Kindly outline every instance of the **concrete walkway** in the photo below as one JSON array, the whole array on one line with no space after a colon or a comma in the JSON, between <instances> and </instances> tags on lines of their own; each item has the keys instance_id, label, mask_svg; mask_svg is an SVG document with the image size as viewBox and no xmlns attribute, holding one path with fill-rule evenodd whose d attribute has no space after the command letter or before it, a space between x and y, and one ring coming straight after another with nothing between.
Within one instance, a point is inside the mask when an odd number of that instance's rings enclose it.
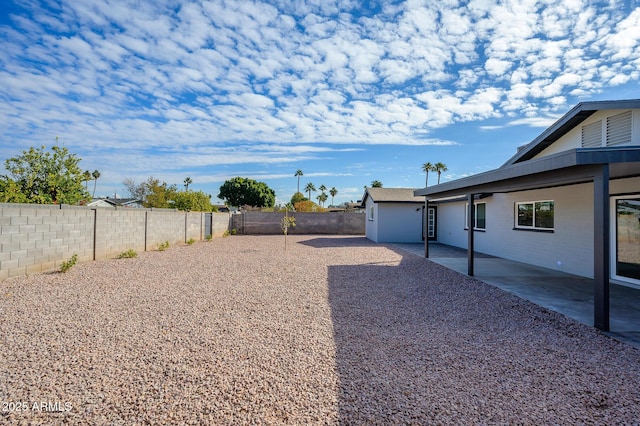
<instances>
[{"instance_id":1,"label":"concrete walkway","mask_svg":"<svg viewBox=\"0 0 640 426\"><path fill-rule=\"evenodd\" d=\"M594 326L594 301L593 280L591 279L482 254L476 253L474 266L475 278L521 297L546 308L555 311L589 326ZM611 283L610 290L610 331L605 334L640 349L640 290ZM430 255L429 260L466 275L467 271L467 250L436 243L430 243ZM419 256L424 256L424 244L394 244L394 246Z\"/></svg>"}]
</instances>

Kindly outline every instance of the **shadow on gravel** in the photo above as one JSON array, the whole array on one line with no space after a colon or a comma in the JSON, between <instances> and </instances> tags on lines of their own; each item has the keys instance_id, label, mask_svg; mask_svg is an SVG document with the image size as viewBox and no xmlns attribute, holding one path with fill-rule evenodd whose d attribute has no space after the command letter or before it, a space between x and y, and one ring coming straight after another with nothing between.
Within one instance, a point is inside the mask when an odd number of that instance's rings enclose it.
<instances>
[{"instance_id":1,"label":"shadow on gravel","mask_svg":"<svg viewBox=\"0 0 640 426\"><path fill-rule=\"evenodd\" d=\"M483 283L391 246L383 246L391 252L375 261L354 265L328 265L328 293L336 351L336 368L339 381L337 398L340 424L533 424L618 423L636 419L640 404L634 386L640 386L640 357L632 349L601 335L597 331ZM344 246L372 245L366 240L339 240L320 238L302 242L317 248Z\"/></svg>"},{"instance_id":2,"label":"shadow on gravel","mask_svg":"<svg viewBox=\"0 0 640 426\"><path fill-rule=\"evenodd\" d=\"M297 243L316 248L325 248L346 247L372 246L377 245L365 237L359 236L349 237L351 236L340 236L336 238L323 237L311 238Z\"/></svg>"}]
</instances>

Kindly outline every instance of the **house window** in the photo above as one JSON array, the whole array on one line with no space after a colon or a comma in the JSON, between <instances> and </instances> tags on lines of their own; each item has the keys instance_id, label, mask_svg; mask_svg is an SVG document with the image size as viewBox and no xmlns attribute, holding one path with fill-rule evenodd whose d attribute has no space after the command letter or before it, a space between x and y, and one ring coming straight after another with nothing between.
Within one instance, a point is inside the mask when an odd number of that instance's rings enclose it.
<instances>
[{"instance_id":1,"label":"house window","mask_svg":"<svg viewBox=\"0 0 640 426\"><path fill-rule=\"evenodd\" d=\"M374 220L374 206L372 206L374 205L370 206L369 211L369 220L372 221Z\"/></svg>"},{"instance_id":2,"label":"house window","mask_svg":"<svg viewBox=\"0 0 640 426\"><path fill-rule=\"evenodd\" d=\"M554 226L554 201L550 200L545 201L525 202L516 202L516 228L527 229L532 229L553 230Z\"/></svg>"},{"instance_id":3,"label":"house window","mask_svg":"<svg viewBox=\"0 0 640 426\"><path fill-rule=\"evenodd\" d=\"M474 204L475 210L475 218L474 229L479 230L486 230L486 203L478 203ZM468 211L469 204L467 202L465 205L465 229L468 229L468 224L469 220Z\"/></svg>"}]
</instances>

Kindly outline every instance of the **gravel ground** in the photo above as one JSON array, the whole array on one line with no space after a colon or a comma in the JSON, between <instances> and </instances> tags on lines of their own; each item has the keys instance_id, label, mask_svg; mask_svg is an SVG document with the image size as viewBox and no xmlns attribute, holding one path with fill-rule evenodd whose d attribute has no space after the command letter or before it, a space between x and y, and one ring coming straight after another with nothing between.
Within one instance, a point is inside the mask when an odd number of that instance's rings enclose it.
<instances>
[{"instance_id":1,"label":"gravel ground","mask_svg":"<svg viewBox=\"0 0 640 426\"><path fill-rule=\"evenodd\" d=\"M283 236L237 236L141 254L138 258L102 261L78 265L65 274L49 273L0 281L0 424L525 424L640 424L640 351L602 335L598 331L414 255L358 237L290 236L288 250L284 252Z\"/></svg>"}]
</instances>

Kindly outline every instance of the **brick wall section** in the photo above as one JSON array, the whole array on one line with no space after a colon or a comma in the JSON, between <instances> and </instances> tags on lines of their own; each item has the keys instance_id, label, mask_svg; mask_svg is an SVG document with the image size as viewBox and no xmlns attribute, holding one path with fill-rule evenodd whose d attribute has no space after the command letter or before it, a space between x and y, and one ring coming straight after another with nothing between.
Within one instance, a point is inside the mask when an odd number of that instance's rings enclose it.
<instances>
[{"instance_id":1,"label":"brick wall section","mask_svg":"<svg viewBox=\"0 0 640 426\"><path fill-rule=\"evenodd\" d=\"M95 210L96 218L96 228L95 259L99 259L116 257L121 253L130 249L140 252L145 250L145 230L146 210L138 209L107 209L101 208Z\"/></svg>"},{"instance_id":2,"label":"brick wall section","mask_svg":"<svg viewBox=\"0 0 640 426\"><path fill-rule=\"evenodd\" d=\"M296 226L289 228L289 234L322 234L345 235L365 235L365 215L361 213L325 213L299 212L297 213L289 213L296 218ZM232 228L237 229L239 233L250 234L282 234L281 223L284 213L276 212L244 212L241 214L233 214Z\"/></svg>"}]
</instances>

